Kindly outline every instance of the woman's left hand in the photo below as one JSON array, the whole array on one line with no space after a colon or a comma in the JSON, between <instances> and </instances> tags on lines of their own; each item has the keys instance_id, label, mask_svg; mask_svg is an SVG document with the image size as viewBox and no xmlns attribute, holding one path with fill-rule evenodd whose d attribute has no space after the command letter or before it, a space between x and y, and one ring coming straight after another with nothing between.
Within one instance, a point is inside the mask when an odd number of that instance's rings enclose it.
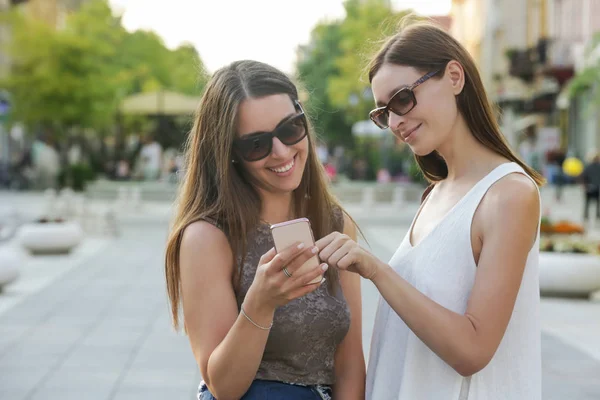
<instances>
[{"instance_id":1,"label":"woman's left hand","mask_svg":"<svg viewBox=\"0 0 600 400\"><path fill-rule=\"evenodd\" d=\"M367 279L371 279L377 271L379 260L361 247L353 240L348 235L337 232L333 232L316 242L316 246L319 250L319 258L330 266L356 273Z\"/></svg>"}]
</instances>

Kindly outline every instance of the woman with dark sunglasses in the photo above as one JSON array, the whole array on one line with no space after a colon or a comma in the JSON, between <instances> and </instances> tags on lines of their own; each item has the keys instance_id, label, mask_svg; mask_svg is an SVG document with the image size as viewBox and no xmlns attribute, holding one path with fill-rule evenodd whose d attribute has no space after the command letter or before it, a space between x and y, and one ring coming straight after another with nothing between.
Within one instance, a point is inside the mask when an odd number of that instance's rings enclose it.
<instances>
[{"instance_id":1,"label":"woman with dark sunglasses","mask_svg":"<svg viewBox=\"0 0 600 400\"><path fill-rule=\"evenodd\" d=\"M316 139L299 101L297 89L287 76L273 67L254 61L238 61L217 71L205 89L187 145L185 174L179 195L178 208L166 251L166 277L174 326L178 328L180 303L183 311L183 322L203 378L198 395L200 400L255 399L364 399L365 367L362 345L360 279L359 275L338 271L323 264L303 274L296 270L318 251L308 243L301 243L275 253L269 225L301 217L309 218L316 240L336 230L356 239L355 225L331 194L315 148ZM324 275L322 283L306 284Z\"/></svg>"},{"instance_id":2,"label":"woman with dark sunglasses","mask_svg":"<svg viewBox=\"0 0 600 400\"><path fill-rule=\"evenodd\" d=\"M538 272L540 205L538 186L543 183L542 177L521 161L509 147L500 131L475 64L467 52L455 39L437 27L421 22L404 28L381 48L370 64L369 77L377 107L369 116L379 127L386 128L410 147L424 175L431 183L409 230L389 263L380 261L358 246L354 240L338 233L331 234L317 242L320 258L332 267L356 272L374 283L381 295L374 328L368 367L366 397L372 400L403 400L426 399L470 400L541 399L541 358Z\"/></svg>"}]
</instances>

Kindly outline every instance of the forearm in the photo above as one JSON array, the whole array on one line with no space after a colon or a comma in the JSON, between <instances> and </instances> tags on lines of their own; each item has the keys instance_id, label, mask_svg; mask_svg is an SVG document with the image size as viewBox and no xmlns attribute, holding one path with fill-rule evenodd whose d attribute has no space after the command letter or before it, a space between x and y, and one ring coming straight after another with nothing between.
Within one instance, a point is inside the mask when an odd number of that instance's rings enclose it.
<instances>
[{"instance_id":1,"label":"forearm","mask_svg":"<svg viewBox=\"0 0 600 400\"><path fill-rule=\"evenodd\" d=\"M391 307L422 342L459 373L468 375L473 368L474 358L478 353L476 349L477 337L475 327L466 316L449 310L432 300L416 289L384 263L379 263L378 271L373 281L383 297Z\"/></svg>"},{"instance_id":2,"label":"forearm","mask_svg":"<svg viewBox=\"0 0 600 400\"><path fill-rule=\"evenodd\" d=\"M247 391L255 377L262 358L269 333L269 331L261 329L252 324L241 312L233 326L220 344L215 349L209 358L205 380L214 396L220 400L239 399ZM264 327L268 327L273 319L274 310L256 308L249 300L244 305L244 309L250 318L256 323Z\"/></svg>"},{"instance_id":3,"label":"forearm","mask_svg":"<svg viewBox=\"0 0 600 400\"><path fill-rule=\"evenodd\" d=\"M355 374L352 376L348 375L337 378L335 385L333 387L333 400L365 400L365 374L363 369L362 373Z\"/></svg>"}]
</instances>

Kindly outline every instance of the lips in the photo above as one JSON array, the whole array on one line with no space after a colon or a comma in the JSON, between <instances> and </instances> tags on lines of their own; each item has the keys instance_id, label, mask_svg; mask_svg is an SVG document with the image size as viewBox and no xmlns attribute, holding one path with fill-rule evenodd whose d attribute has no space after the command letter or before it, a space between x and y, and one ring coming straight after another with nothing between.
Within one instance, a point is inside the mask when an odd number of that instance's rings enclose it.
<instances>
[{"instance_id":1,"label":"lips","mask_svg":"<svg viewBox=\"0 0 600 400\"><path fill-rule=\"evenodd\" d=\"M409 130L402 132L401 133L402 138L406 141L410 139L414 132L418 130L421 126L423 124L420 124L415 127Z\"/></svg>"},{"instance_id":2,"label":"lips","mask_svg":"<svg viewBox=\"0 0 600 400\"><path fill-rule=\"evenodd\" d=\"M293 159L285 163L275 167L273 167L267 168L270 170L276 173L285 173L289 171L294 167L295 163L295 156Z\"/></svg>"}]
</instances>

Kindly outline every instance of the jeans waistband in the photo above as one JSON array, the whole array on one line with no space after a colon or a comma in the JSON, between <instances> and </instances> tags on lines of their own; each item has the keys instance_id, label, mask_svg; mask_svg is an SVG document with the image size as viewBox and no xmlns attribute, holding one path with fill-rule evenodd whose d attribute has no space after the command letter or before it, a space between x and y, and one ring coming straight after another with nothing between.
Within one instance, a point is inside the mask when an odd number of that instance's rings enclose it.
<instances>
[{"instance_id":1,"label":"jeans waistband","mask_svg":"<svg viewBox=\"0 0 600 400\"><path fill-rule=\"evenodd\" d=\"M292 391L298 393L298 389L306 389L311 391L315 396L315 400L332 400L332 388L328 385L308 385L294 384L283 382L273 381L255 380L241 400L247 400L264 399L264 392L270 392L274 389L279 389L279 393L284 390L286 394L285 399L293 400L294 399ZM199 386L198 395L198 400L211 400L215 399L209 391L204 381L202 381ZM287 394L289 388L289 397Z\"/></svg>"}]
</instances>

